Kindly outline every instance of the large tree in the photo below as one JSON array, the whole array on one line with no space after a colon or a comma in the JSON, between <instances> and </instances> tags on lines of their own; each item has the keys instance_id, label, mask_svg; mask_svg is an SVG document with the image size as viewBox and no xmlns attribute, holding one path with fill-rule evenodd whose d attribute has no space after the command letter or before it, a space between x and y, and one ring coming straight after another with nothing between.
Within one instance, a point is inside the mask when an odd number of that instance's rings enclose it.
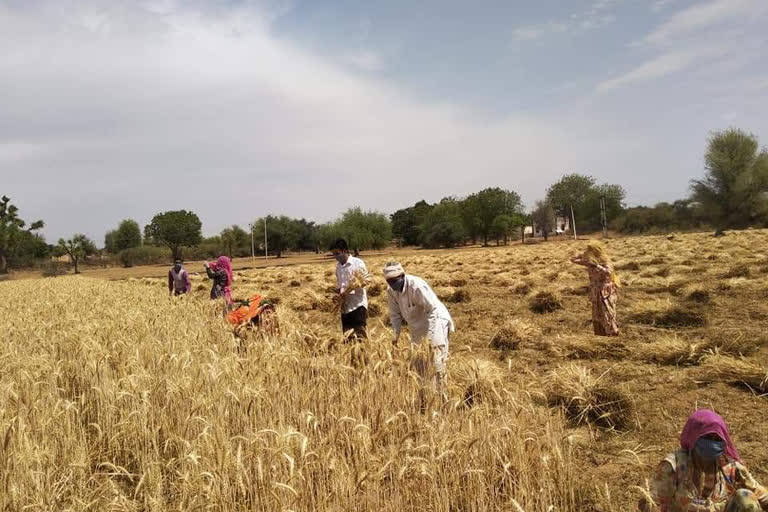
<instances>
[{"instance_id":1,"label":"large tree","mask_svg":"<svg viewBox=\"0 0 768 512\"><path fill-rule=\"evenodd\" d=\"M536 201L533 211L531 213L531 218L536 227L540 229L544 237L545 241L548 240L548 235L554 230L556 226L555 211L550 202L545 200L544 201Z\"/></svg>"},{"instance_id":2,"label":"large tree","mask_svg":"<svg viewBox=\"0 0 768 512\"><path fill-rule=\"evenodd\" d=\"M192 247L198 245L202 240L201 228L202 224L198 216L194 212L183 210L165 212L155 215L150 223L144 229L145 237L155 243L167 246L172 252L173 258L181 258L181 247Z\"/></svg>"},{"instance_id":3,"label":"large tree","mask_svg":"<svg viewBox=\"0 0 768 512\"><path fill-rule=\"evenodd\" d=\"M125 219L119 225L117 229L107 232L105 236L105 250L110 253L118 253L122 250L141 246L142 238L141 230L138 223L134 220L130 219Z\"/></svg>"},{"instance_id":4,"label":"large tree","mask_svg":"<svg viewBox=\"0 0 768 512\"><path fill-rule=\"evenodd\" d=\"M504 190L497 187L485 189L471 195L465 200L467 203L466 215L473 217L475 218L470 221L470 225L475 226L479 235L483 237L484 245L488 245L488 238L494 234L494 223L497 217L504 215L513 216L522 214L522 202L519 195L513 191Z\"/></svg>"},{"instance_id":5,"label":"large tree","mask_svg":"<svg viewBox=\"0 0 768 512\"><path fill-rule=\"evenodd\" d=\"M730 129L725 131L715 133L710 137L705 158L705 176L701 179L695 179L691 181L692 199L699 204L703 216L715 226L718 235L728 228L743 228L759 221L765 221L768 211L768 152L764 149L760 150L757 138L740 130Z\"/></svg>"},{"instance_id":6,"label":"large tree","mask_svg":"<svg viewBox=\"0 0 768 512\"><path fill-rule=\"evenodd\" d=\"M79 262L88 256L96 253L97 249L94 243L86 236L82 234L75 234L69 240L59 239L58 244L56 248L59 254L66 254L70 259L74 267L75 274L79 274Z\"/></svg>"},{"instance_id":7,"label":"large tree","mask_svg":"<svg viewBox=\"0 0 768 512\"><path fill-rule=\"evenodd\" d=\"M427 216L434 207L422 199L411 207L396 211L391 217L393 237L396 237L401 245L419 245L422 241L422 235L421 226Z\"/></svg>"},{"instance_id":8,"label":"large tree","mask_svg":"<svg viewBox=\"0 0 768 512\"><path fill-rule=\"evenodd\" d=\"M419 226L419 231L421 234L421 244L428 248L445 247L453 247L463 242L466 235L464 224L462 220L461 210L459 202L452 198L446 198L432 207Z\"/></svg>"},{"instance_id":9,"label":"large tree","mask_svg":"<svg viewBox=\"0 0 768 512\"><path fill-rule=\"evenodd\" d=\"M388 217L382 213L370 211L364 211L357 206L346 211L336 223L338 233L347 240L351 250L382 249L392 242L392 224Z\"/></svg>"},{"instance_id":10,"label":"large tree","mask_svg":"<svg viewBox=\"0 0 768 512\"><path fill-rule=\"evenodd\" d=\"M302 235L302 227L299 221L284 215L278 216L269 215L265 218L256 219L253 224L253 228L263 236L264 230L264 224L266 220L267 240L267 245L268 251L281 258L284 252L296 248ZM260 240L262 249L263 251L263 240Z\"/></svg>"},{"instance_id":11,"label":"large tree","mask_svg":"<svg viewBox=\"0 0 768 512\"><path fill-rule=\"evenodd\" d=\"M591 176L582 175L573 173L564 176L547 190L547 199L556 209L561 215L570 216L573 222L572 231L576 239L576 228L575 223L576 211L580 212L590 194L595 186L595 179Z\"/></svg>"},{"instance_id":12,"label":"large tree","mask_svg":"<svg viewBox=\"0 0 768 512\"><path fill-rule=\"evenodd\" d=\"M245 231L237 225L233 225L224 229L220 234L220 241L224 248L227 255L231 258L244 256L251 253L251 237L249 233Z\"/></svg>"},{"instance_id":13,"label":"large tree","mask_svg":"<svg viewBox=\"0 0 768 512\"><path fill-rule=\"evenodd\" d=\"M0 200L0 274L4 274L8 272L8 257L10 254L23 238L23 234L26 223L18 215L18 208L12 204L7 196L3 196ZM45 226L43 222L39 220L32 223L26 231L30 232L38 230Z\"/></svg>"}]
</instances>

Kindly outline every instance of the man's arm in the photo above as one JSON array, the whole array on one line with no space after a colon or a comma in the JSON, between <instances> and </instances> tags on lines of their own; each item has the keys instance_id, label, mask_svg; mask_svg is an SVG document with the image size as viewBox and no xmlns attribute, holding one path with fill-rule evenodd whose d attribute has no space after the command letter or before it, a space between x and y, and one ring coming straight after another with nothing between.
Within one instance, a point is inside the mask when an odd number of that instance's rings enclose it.
<instances>
[{"instance_id":1,"label":"man's arm","mask_svg":"<svg viewBox=\"0 0 768 512\"><path fill-rule=\"evenodd\" d=\"M390 317L390 321L394 332L393 337L393 344L396 344L399 338L401 332L402 322L402 317L400 309L399 304L392 295L393 294L388 294L388 308Z\"/></svg>"}]
</instances>

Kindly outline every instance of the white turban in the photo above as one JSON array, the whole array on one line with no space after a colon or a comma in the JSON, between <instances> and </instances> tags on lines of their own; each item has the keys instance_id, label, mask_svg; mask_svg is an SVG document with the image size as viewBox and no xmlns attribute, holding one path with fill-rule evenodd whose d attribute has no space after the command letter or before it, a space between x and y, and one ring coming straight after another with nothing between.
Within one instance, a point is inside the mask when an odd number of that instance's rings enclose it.
<instances>
[{"instance_id":1,"label":"white turban","mask_svg":"<svg viewBox=\"0 0 768 512\"><path fill-rule=\"evenodd\" d=\"M392 279L406 274L402 266L399 262L390 262L386 264L383 270L384 276L386 280Z\"/></svg>"}]
</instances>

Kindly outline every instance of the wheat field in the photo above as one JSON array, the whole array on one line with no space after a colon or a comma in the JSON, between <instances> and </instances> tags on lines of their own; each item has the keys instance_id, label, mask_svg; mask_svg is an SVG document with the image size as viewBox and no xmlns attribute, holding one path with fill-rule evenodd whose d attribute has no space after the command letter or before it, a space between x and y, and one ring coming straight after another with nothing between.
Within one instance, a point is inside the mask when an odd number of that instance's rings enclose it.
<instances>
[{"instance_id":1,"label":"wheat field","mask_svg":"<svg viewBox=\"0 0 768 512\"><path fill-rule=\"evenodd\" d=\"M220 307L207 300L209 282L195 274L191 297L169 299L164 278L139 278L111 281L80 276L0 282L0 510L93 510L168 511L175 510L263 510L608 511L631 510L654 466L674 445L685 418L697 406L713 407L726 417L747 465L759 480L768 481L768 450L763 447L768 369L768 257L768 231L733 232L719 240L703 233L606 241L623 283L619 303L621 338L592 337L584 269L567 262L586 242L556 241L532 245L383 254L364 259L377 278L371 288L370 341L361 345L344 344L328 290L335 284L333 262L237 271L232 294L244 298L255 291L277 300L281 332L273 338L255 332L239 338L222 319ZM445 399L426 389L427 410L420 410L421 382L409 369L419 350L391 345L381 267L392 258L400 259L408 272L428 279L454 316L458 330L452 340Z\"/></svg>"}]
</instances>

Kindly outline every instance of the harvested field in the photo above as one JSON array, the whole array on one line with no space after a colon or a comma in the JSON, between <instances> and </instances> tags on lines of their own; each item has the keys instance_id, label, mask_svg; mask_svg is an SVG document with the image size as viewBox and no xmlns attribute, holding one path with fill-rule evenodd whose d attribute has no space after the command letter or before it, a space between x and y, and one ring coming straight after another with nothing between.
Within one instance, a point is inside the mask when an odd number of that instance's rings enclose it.
<instances>
[{"instance_id":1,"label":"harvested field","mask_svg":"<svg viewBox=\"0 0 768 512\"><path fill-rule=\"evenodd\" d=\"M585 270L567 261L587 243L567 241L447 251L396 251L363 257L375 276L370 295L370 341L360 345L344 345L332 293L333 261L238 270L233 288L236 298L259 293L279 301L280 337L235 337L208 298L209 282L193 274L193 296L169 300L165 279L131 269L131 279L114 281L74 276L0 282L0 435L0 510L352 510L371 511L430 510L631 511L656 463L675 447L685 417L696 407L713 407L729 421L736 442L756 479L768 484L768 449L764 449L768 367L766 230L750 230L715 239L709 234L624 238L605 242L623 281L618 302L620 338L593 336ZM386 285L378 271L392 258L433 284L456 320L444 398L428 392L426 414L419 412L420 383L410 370L413 358L425 356L402 343L393 348L388 325Z\"/></svg>"}]
</instances>

